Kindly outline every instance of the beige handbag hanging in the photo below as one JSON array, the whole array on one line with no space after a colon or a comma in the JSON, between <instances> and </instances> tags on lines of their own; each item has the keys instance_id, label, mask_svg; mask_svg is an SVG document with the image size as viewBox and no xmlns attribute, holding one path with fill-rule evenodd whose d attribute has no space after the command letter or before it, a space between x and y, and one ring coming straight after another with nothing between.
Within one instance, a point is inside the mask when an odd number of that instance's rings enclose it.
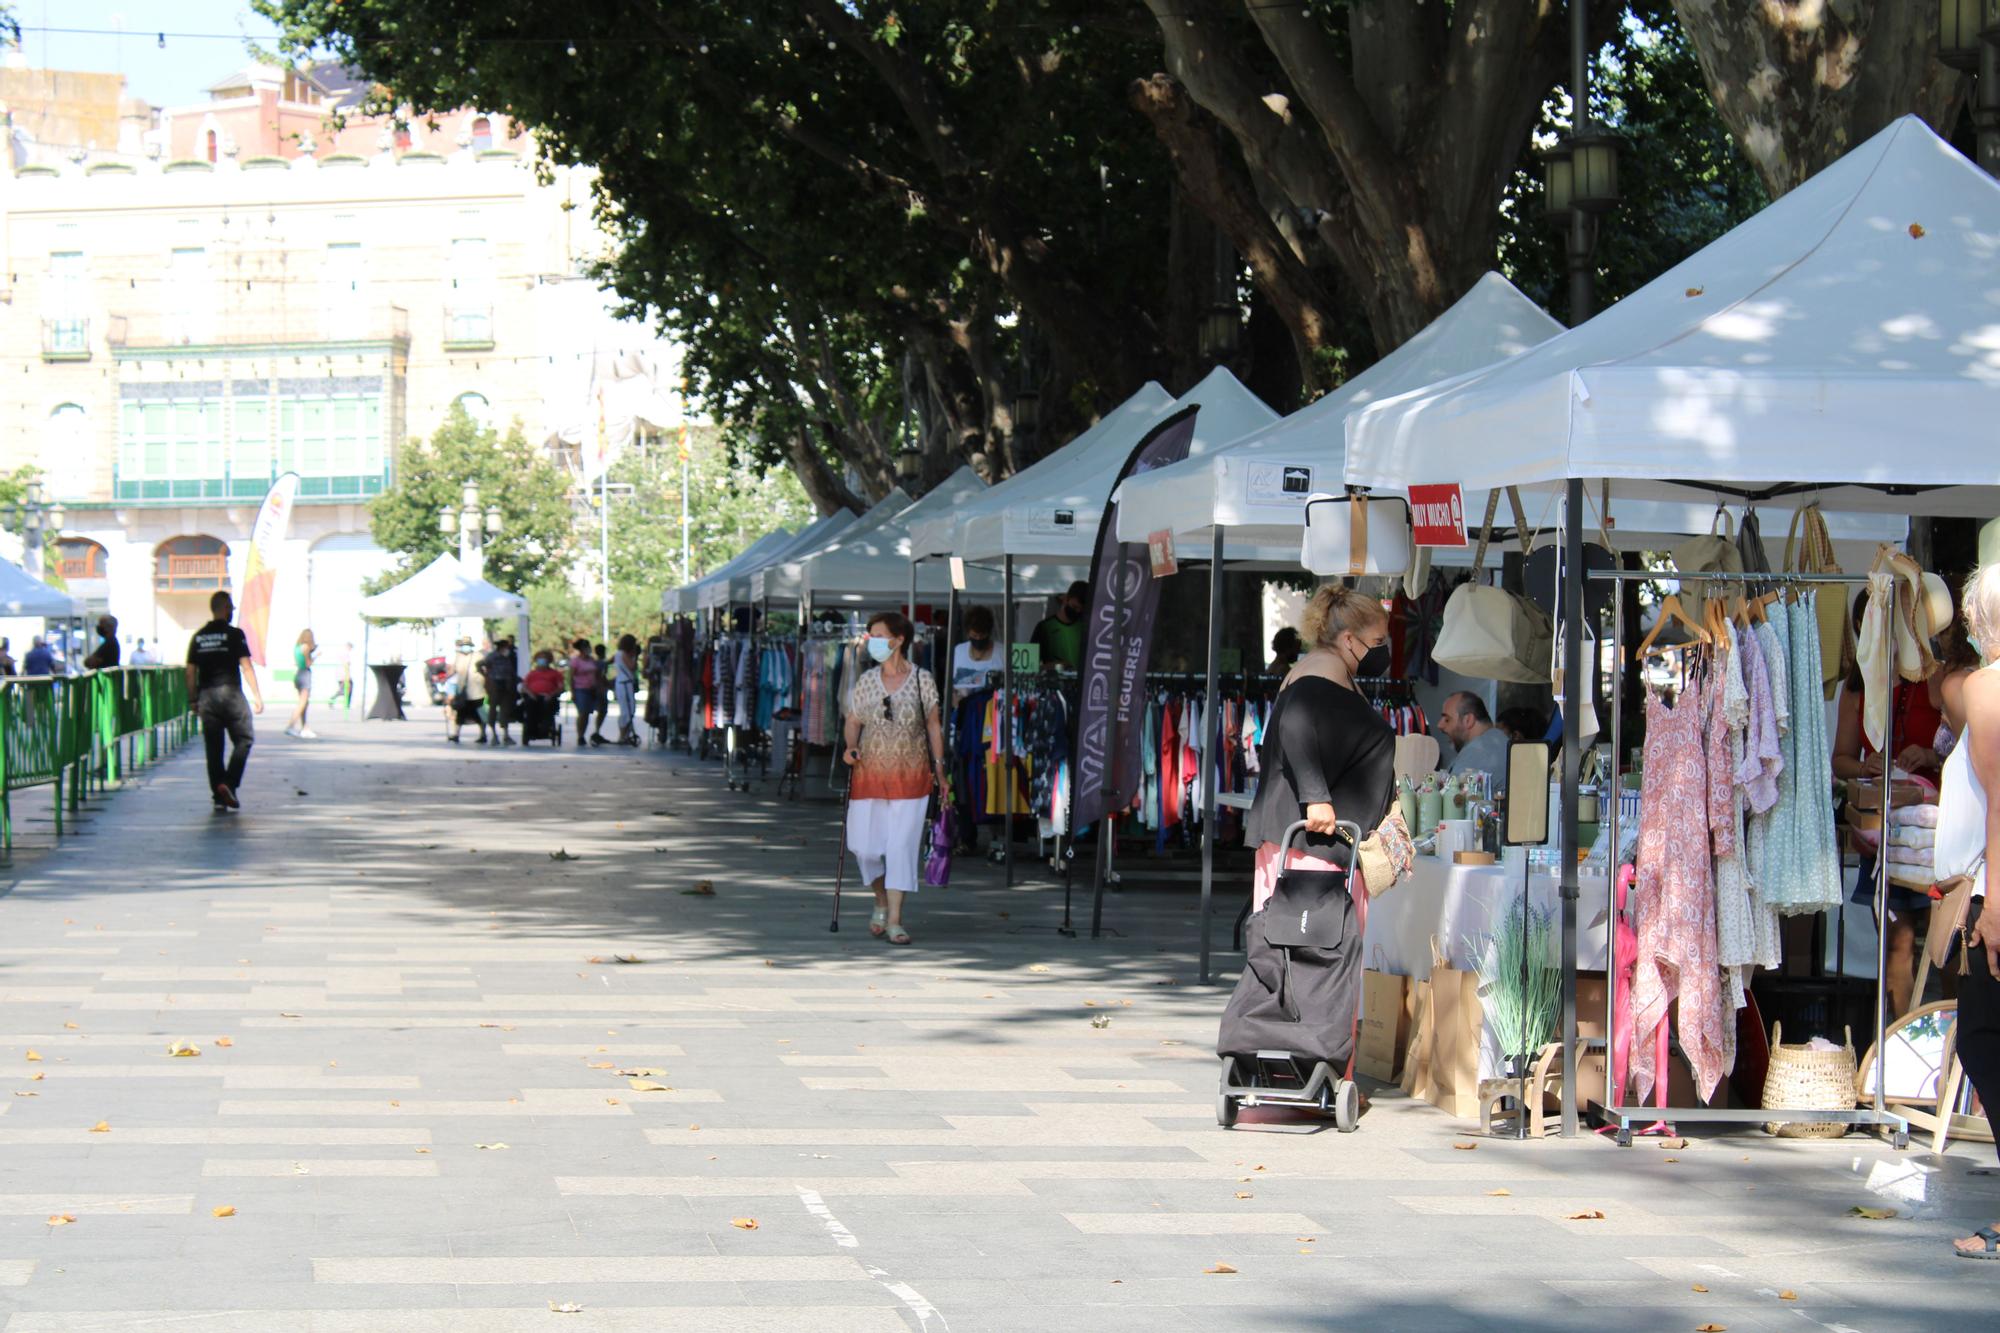
<instances>
[{"instance_id":1,"label":"beige handbag hanging","mask_svg":"<svg viewBox=\"0 0 2000 1333\"><path fill-rule=\"evenodd\" d=\"M1816 604L1822 667L1822 686L1826 699L1835 697L1847 663L1854 661L1855 640L1850 607L1851 589L1824 585L1817 590ZM1837 575L1842 572L1834 556L1831 538L1819 504L1814 502L1795 512L1786 538L1784 571L1814 575Z\"/></svg>"},{"instance_id":2,"label":"beige handbag hanging","mask_svg":"<svg viewBox=\"0 0 2000 1333\"><path fill-rule=\"evenodd\" d=\"M1525 598L1482 583L1480 577L1500 497L1497 490L1491 491L1470 580L1453 590L1444 609L1439 634L1431 655L1437 664L1464 676L1526 684L1548 684L1553 648L1553 624L1550 617ZM1525 517L1517 491L1507 488L1525 555L1528 540Z\"/></svg>"},{"instance_id":3,"label":"beige handbag hanging","mask_svg":"<svg viewBox=\"0 0 2000 1333\"><path fill-rule=\"evenodd\" d=\"M1734 520L1725 508L1718 506L1709 534L1691 538L1675 547L1672 553L1674 564L1681 576L1679 595L1683 605L1693 619L1700 620L1702 616L1701 604L1707 597L1706 582L1693 576L1703 572L1740 573L1744 571L1741 554L1737 547Z\"/></svg>"}]
</instances>

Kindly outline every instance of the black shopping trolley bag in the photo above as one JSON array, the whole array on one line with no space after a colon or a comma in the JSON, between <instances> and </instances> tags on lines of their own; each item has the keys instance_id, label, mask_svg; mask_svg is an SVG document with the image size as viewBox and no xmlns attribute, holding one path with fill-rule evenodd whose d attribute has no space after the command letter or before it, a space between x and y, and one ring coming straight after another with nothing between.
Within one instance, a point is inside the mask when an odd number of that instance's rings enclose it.
<instances>
[{"instance_id":1,"label":"black shopping trolley bag","mask_svg":"<svg viewBox=\"0 0 2000 1333\"><path fill-rule=\"evenodd\" d=\"M1246 964L1220 1022L1217 1051L1221 1056L1251 1056L1259 1052L1282 1051L1344 1070L1353 1052L1363 973L1363 947L1346 871L1302 870L1282 869L1271 899L1245 923ZM1302 823L1287 831L1285 849Z\"/></svg>"}]
</instances>

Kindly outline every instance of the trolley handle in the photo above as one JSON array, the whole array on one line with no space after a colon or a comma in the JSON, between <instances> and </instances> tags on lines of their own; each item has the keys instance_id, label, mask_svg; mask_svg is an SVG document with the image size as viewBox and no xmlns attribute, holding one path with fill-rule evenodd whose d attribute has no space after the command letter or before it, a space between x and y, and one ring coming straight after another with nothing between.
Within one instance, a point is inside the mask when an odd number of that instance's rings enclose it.
<instances>
[{"instance_id":1,"label":"trolley handle","mask_svg":"<svg viewBox=\"0 0 2000 1333\"><path fill-rule=\"evenodd\" d=\"M1335 837L1339 837L1345 832L1350 849L1358 854L1364 836L1358 823L1346 820L1337 820ZM1288 826L1280 842L1281 860L1292 852L1293 839L1307 830L1307 822L1299 819Z\"/></svg>"}]
</instances>

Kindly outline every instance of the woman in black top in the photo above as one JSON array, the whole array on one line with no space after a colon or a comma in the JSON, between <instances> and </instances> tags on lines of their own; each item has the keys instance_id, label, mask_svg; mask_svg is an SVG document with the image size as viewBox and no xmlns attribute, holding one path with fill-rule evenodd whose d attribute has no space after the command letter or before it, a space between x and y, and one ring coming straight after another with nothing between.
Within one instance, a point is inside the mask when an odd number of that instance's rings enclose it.
<instances>
[{"instance_id":1,"label":"woman in black top","mask_svg":"<svg viewBox=\"0 0 2000 1333\"><path fill-rule=\"evenodd\" d=\"M1390 661L1388 617L1379 602L1337 584L1320 588L1306 607L1302 629L1311 648L1286 677L1267 723L1260 756L1261 782L1246 825L1246 844L1256 849L1254 906L1260 910L1273 892L1280 867L1279 844L1288 826L1303 819L1308 829L1303 855L1295 851L1287 863L1311 869L1346 869L1354 850L1333 836L1338 819L1359 825L1365 838L1384 819L1395 796L1395 733L1354 685L1356 679L1385 675ZM1365 896L1356 894L1356 908L1364 910Z\"/></svg>"}]
</instances>

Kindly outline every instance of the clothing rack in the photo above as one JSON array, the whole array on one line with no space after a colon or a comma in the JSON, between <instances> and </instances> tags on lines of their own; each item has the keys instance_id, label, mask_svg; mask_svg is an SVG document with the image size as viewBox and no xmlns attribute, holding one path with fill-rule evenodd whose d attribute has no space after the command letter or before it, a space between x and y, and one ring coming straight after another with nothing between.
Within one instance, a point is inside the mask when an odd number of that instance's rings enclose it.
<instances>
[{"instance_id":1,"label":"clothing rack","mask_svg":"<svg viewBox=\"0 0 2000 1333\"><path fill-rule=\"evenodd\" d=\"M1896 1148L1908 1145L1910 1121L1885 1107L1886 1061L1879 1047L1885 1027L1886 983L1886 932L1879 927L1886 915L1887 857L1877 858L1875 902L1877 929L1873 1106L1836 1111L1781 1108L1653 1107L1619 1104L1623 1089L1614 1089L1609 1045L1614 1029L1617 912L1615 894L1606 917L1606 959L1611 972L1607 979L1605 1010L1606 1075L1603 1100L1591 1102L1598 1114L1614 1125L1617 1144L1630 1147L1634 1122L1670 1120L1694 1123L1760 1123L1771 1121L1830 1123L1886 1128ZM1749 587L1821 586L1851 587L1868 585L1867 575L1740 573L1663 573L1655 570L1584 570L1582 578L1617 584L1652 581L1682 583L1688 581ZM1619 795L1622 791L1623 700L1611 706L1611 799L1606 817L1612 856L1606 874L1615 884L1620 843ZM1894 715L1892 709L1882 747L1885 827L1893 800ZM1623 616L1613 609L1611 638L1614 663L1624 665ZM1574 1013L1574 969L1565 969L1563 1008ZM1892 632L1896 619L1896 589L1892 582L1886 621ZM1599 670L1594 662L1588 669L1593 680Z\"/></svg>"}]
</instances>

